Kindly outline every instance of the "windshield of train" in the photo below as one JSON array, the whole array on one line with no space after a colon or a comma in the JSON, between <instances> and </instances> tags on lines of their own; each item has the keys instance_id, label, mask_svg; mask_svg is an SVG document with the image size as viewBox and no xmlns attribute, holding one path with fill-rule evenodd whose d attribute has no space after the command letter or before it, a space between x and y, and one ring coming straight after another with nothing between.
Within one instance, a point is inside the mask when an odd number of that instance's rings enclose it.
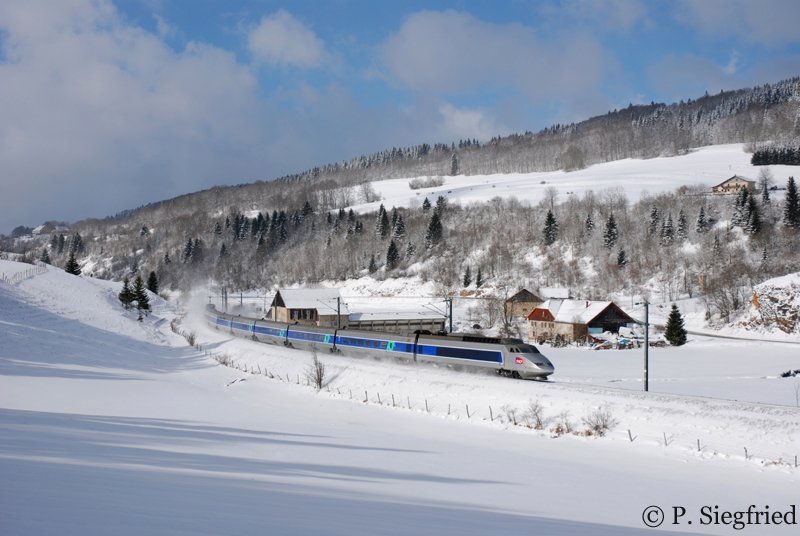
<instances>
[{"instance_id":1,"label":"windshield of train","mask_svg":"<svg viewBox=\"0 0 800 536\"><path fill-rule=\"evenodd\" d=\"M535 347L531 345L525 344L521 344L523 345L518 345L518 346L520 353L540 354L539 350Z\"/></svg>"}]
</instances>

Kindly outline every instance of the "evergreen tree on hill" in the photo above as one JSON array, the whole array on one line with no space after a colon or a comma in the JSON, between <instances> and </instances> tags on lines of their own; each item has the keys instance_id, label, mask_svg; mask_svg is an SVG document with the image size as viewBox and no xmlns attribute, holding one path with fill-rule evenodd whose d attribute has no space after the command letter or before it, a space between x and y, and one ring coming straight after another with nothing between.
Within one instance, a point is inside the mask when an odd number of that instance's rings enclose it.
<instances>
[{"instance_id":1,"label":"evergreen tree on hill","mask_svg":"<svg viewBox=\"0 0 800 536\"><path fill-rule=\"evenodd\" d=\"M794 229L800 229L800 200L795 182L794 177L789 177L787 184L787 188L784 200L784 226Z\"/></svg>"},{"instance_id":2,"label":"evergreen tree on hill","mask_svg":"<svg viewBox=\"0 0 800 536\"><path fill-rule=\"evenodd\" d=\"M544 244L547 246L551 245L557 240L558 232L558 224L551 210L548 210L543 231Z\"/></svg>"},{"instance_id":3,"label":"evergreen tree on hill","mask_svg":"<svg viewBox=\"0 0 800 536\"><path fill-rule=\"evenodd\" d=\"M146 311L150 310L149 298L141 275L137 274L132 290L134 301L137 301L137 309Z\"/></svg>"},{"instance_id":4,"label":"evergreen tree on hill","mask_svg":"<svg viewBox=\"0 0 800 536\"><path fill-rule=\"evenodd\" d=\"M606 224L603 236L604 240L604 244L606 248L611 249L616 243L618 239L618 228L616 222L614 218L613 213L611 213L606 223Z\"/></svg>"},{"instance_id":5,"label":"evergreen tree on hill","mask_svg":"<svg viewBox=\"0 0 800 536\"><path fill-rule=\"evenodd\" d=\"M398 266L399 260L399 251L394 241L395 240L391 240L387 251L386 260L386 271L392 270Z\"/></svg>"},{"instance_id":6,"label":"evergreen tree on hill","mask_svg":"<svg viewBox=\"0 0 800 536\"><path fill-rule=\"evenodd\" d=\"M434 211L431 218L425 237L426 248L431 249L442 241L443 229L439 215L437 211Z\"/></svg>"},{"instance_id":7,"label":"evergreen tree on hill","mask_svg":"<svg viewBox=\"0 0 800 536\"><path fill-rule=\"evenodd\" d=\"M705 211L703 206L701 206L696 223L695 231L699 234L704 234L708 229L708 221L706 216Z\"/></svg>"},{"instance_id":8,"label":"evergreen tree on hill","mask_svg":"<svg viewBox=\"0 0 800 536\"><path fill-rule=\"evenodd\" d=\"M129 281L128 277L124 277L123 281L123 285L122 289L118 295L119 300L126 309L130 308L131 304L134 300L134 295L130 287Z\"/></svg>"},{"instance_id":9,"label":"evergreen tree on hill","mask_svg":"<svg viewBox=\"0 0 800 536\"><path fill-rule=\"evenodd\" d=\"M155 271L150 271L147 282L147 288L151 293L157 294L159 286L158 279Z\"/></svg>"},{"instance_id":10,"label":"evergreen tree on hill","mask_svg":"<svg viewBox=\"0 0 800 536\"><path fill-rule=\"evenodd\" d=\"M75 252L71 251L69 254L69 257L65 266L65 271L70 274L75 275L80 275L81 270L77 261L75 257Z\"/></svg>"},{"instance_id":11,"label":"evergreen tree on hill","mask_svg":"<svg viewBox=\"0 0 800 536\"><path fill-rule=\"evenodd\" d=\"M463 284L464 288L469 287L472 282L471 270L469 265L467 265L464 275L463 280Z\"/></svg>"}]
</instances>

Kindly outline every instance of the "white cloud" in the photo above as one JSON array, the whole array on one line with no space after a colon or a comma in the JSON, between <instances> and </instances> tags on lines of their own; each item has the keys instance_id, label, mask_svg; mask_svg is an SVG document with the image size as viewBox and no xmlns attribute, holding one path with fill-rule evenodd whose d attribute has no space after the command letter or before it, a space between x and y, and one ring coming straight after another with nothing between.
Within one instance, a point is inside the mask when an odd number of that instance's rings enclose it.
<instances>
[{"instance_id":1,"label":"white cloud","mask_svg":"<svg viewBox=\"0 0 800 536\"><path fill-rule=\"evenodd\" d=\"M388 77L392 82L414 91L436 94L463 95L475 94L488 90L510 91L526 96L534 102L572 95L593 93L613 67L614 62L596 41L587 36L575 34L547 42L538 38L534 29L518 24L494 24L481 21L468 14L453 11L427 12L411 14L397 32L382 43L380 51Z\"/></svg>"},{"instance_id":2,"label":"white cloud","mask_svg":"<svg viewBox=\"0 0 800 536\"><path fill-rule=\"evenodd\" d=\"M292 66L306 69L319 67L326 61L327 55L324 43L316 36L314 32L285 10L281 9L272 15L263 17L259 24L248 32L248 46L250 51L257 60L268 64L282 66Z\"/></svg>"},{"instance_id":3,"label":"white cloud","mask_svg":"<svg viewBox=\"0 0 800 536\"><path fill-rule=\"evenodd\" d=\"M555 3L544 3L539 6L539 13L548 19L548 26L559 25L568 25L573 27L576 22L588 24L593 27L616 32L626 32L640 24L648 27L653 24L648 12L647 6L640 0L562 0Z\"/></svg>"},{"instance_id":4,"label":"white cloud","mask_svg":"<svg viewBox=\"0 0 800 536\"><path fill-rule=\"evenodd\" d=\"M442 119L441 126L441 139L445 140L464 139L476 139L486 141L506 129L499 125L491 113L486 110L478 109L468 109L458 108L450 104L446 103L440 106L439 113Z\"/></svg>"},{"instance_id":5,"label":"white cloud","mask_svg":"<svg viewBox=\"0 0 800 536\"><path fill-rule=\"evenodd\" d=\"M78 0L43 4L8 1L0 3L0 24L6 61L0 64L0 175L4 187L0 200L0 230L16 224L41 222L44 218L63 219L103 215L238 177L241 181L265 168L260 141L267 137L261 125L265 110L257 98L257 83L250 69L237 63L233 55L209 45L190 43L184 51L174 52L155 35L125 24L110 3Z\"/></svg>"},{"instance_id":6,"label":"white cloud","mask_svg":"<svg viewBox=\"0 0 800 536\"><path fill-rule=\"evenodd\" d=\"M762 44L770 46L778 46L799 41L797 23L800 18L800 2L793 0L682 0L674 5L676 19L685 24L694 28L703 35L716 38L722 37L741 42Z\"/></svg>"}]
</instances>

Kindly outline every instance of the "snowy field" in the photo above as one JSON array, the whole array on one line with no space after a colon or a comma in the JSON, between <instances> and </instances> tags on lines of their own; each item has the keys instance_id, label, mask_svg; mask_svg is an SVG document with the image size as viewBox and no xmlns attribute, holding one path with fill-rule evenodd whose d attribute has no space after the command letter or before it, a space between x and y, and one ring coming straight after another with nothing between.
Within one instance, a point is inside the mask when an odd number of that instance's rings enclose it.
<instances>
[{"instance_id":1,"label":"snowy field","mask_svg":"<svg viewBox=\"0 0 800 536\"><path fill-rule=\"evenodd\" d=\"M631 201L638 201L644 193L655 194L673 191L682 186L704 185L709 188L737 174L756 181L762 167L750 165L751 154L744 152L742 144L729 144L699 148L685 155L647 159L627 159L593 165L584 169L568 172L563 171L443 177L443 186L411 190L409 186L410 178L376 181L371 184L382 199L378 202L361 204L352 207L360 213L376 212L381 203L386 207L419 207L427 196L432 203L440 195L447 197L449 201L465 205L475 202L485 202L495 197L515 197L535 204L544 199L548 188L556 188L561 202L571 195L581 196L590 190L599 193L607 189L619 189L625 192ZM785 188L787 177L794 174L793 166L766 166L774 175L774 185ZM777 190L775 199L780 199L781 192Z\"/></svg>"},{"instance_id":2,"label":"snowy field","mask_svg":"<svg viewBox=\"0 0 800 536\"><path fill-rule=\"evenodd\" d=\"M731 534L732 526L701 524L701 506L739 512L751 505L785 511L798 501L800 474L793 457L800 453L800 411L793 402L792 380L774 377L791 366L798 352L787 344L697 340L682 348L653 351L651 394L640 392L640 353L547 350L558 370L550 383L514 381L476 373L382 361L321 356L328 368L328 388L318 393L303 384L309 353L250 342L204 326L195 316L184 319L181 329L195 330L204 351L188 347L168 326L175 314L168 303L157 302L156 312L141 323L120 308L115 297L119 284L74 277L54 268L11 285L0 285L0 535L72 534L539 534L618 535L655 533L643 525L642 511L653 504L664 508L668 518L658 533ZM550 428L565 415L580 430L582 418L602 405L619 421L607 437L554 436ZM539 400L550 423L543 432L516 425L530 400ZM751 534L791 534L795 526L746 527ZM218 365L208 354L228 354L240 369L261 371L261 375ZM672 507L684 507L688 513L679 524L672 524ZM28 268L0 260L0 273Z\"/></svg>"}]
</instances>

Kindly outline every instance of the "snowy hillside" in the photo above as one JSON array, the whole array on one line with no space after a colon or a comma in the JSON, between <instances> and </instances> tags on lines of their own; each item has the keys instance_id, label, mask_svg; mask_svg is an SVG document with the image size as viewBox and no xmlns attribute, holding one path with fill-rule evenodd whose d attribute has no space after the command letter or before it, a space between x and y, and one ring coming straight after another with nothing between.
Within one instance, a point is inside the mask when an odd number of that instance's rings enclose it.
<instances>
[{"instance_id":1,"label":"snowy hillside","mask_svg":"<svg viewBox=\"0 0 800 536\"><path fill-rule=\"evenodd\" d=\"M583 196L589 191L600 192L607 189L618 189L625 192L629 199L637 202L645 192L651 195L673 191L680 187L702 185L709 189L734 175L741 175L756 181L761 168L750 163L751 154L745 152L742 144L728 144L700 148L685 155L647 159L627 159L593 165L583 169L567 172L563 171L442 177L444 185L411 191L408 178L372 182L372 185L381 197L381 201L353 206L358 212L375 212L381 203L388 207L417 207L427 195L432 201L441 194L452 201L464 204L487 201L495 197L515 197L535 204L546 198L548 188L555 188L561 196ZM768 166L777 177L793 175L793 166Z\"/></svg>"},{"instance_id":2,"label":"snowy hillside","mask_svg":"<svg viewBox=\"0 0 800 536\"><path fill-rule=\"evenodd\" d=\"M640 393L634 379L638 358L632 354L549 352L559 372L552 383L521 382L438 368L322 356L330 371L328 389L318 393L301 381L311 357L306 353L235 339L188 318L180 328L196 331L203 351L188 347L168 326L175 313L165 302L141 324L114 299L120 285L70 275L53 268L11 285L0 281L0 509L0 533L17 535L196 534L652 534L642 523L642 510L652 505L685 507L694 525L665 523L662 529L703 534L730 534L731 526L699 524L699 508L708 504L736 512L751 504L784 510L796 503L800 473L792 457L800 452L800 414L789 395L779 400L768 395L792 383L773 374L793 361L796 351L777 344L759 359L735 357L757 351L753 346L731 340L723 349L712 343L653 355L654 394ZM552 436L553 419L542 432L508 422L515 406L519 418L529 400L540 400L547 418L556 419L565 412L579 430L582 417L600 406L608 409L619 422L608 437ZM712 383L724 387L732 375L734 382L756 376L746 387L751 400L775 405L688 396ZM218 365L210 355L228 354L240 368L268 370L272 378ZM30 267L0 260L0 272L10 274ZM672 382L684 396L670 395ZM680 372L691 365L697 373Z\"/></svg>"}]
</instances>

